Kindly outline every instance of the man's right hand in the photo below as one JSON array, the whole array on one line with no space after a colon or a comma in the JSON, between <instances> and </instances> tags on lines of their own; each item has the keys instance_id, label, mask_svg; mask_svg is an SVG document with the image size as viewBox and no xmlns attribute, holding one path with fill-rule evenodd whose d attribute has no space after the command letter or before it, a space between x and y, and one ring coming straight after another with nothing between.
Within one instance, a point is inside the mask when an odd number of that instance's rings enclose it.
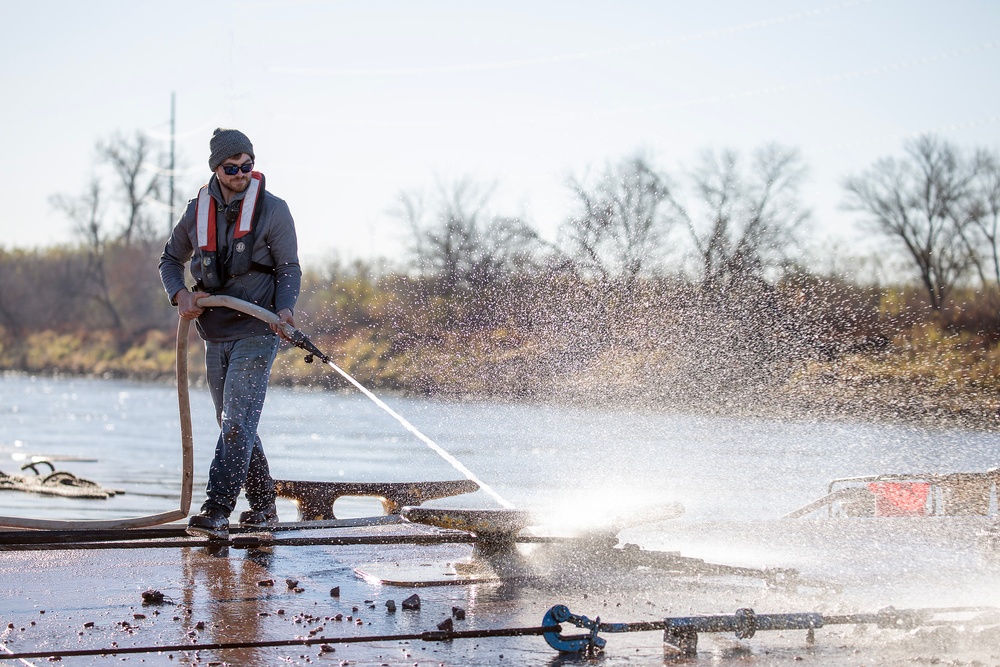
<instances>
[{"instance_id":1,"label":"man's right hand","mask_svg":"<svg viewBox=\"0 0 1000 667\"><path fill-rule=\"evenodd\" d=\"M186 289L178 291L174 299L178 306L178 312L181 317L188 320L192 320L197 318L204 312L204 308L198 306L197 301L204 297L210 296L210 294L200 291L191 292Z\"/></svg>"}]
</instances>

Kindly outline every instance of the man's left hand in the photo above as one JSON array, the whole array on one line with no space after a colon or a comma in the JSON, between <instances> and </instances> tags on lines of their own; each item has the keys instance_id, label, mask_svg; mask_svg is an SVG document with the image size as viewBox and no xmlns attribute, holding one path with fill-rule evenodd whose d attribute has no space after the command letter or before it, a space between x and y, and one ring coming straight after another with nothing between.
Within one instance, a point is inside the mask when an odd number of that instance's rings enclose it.
<instances>
[{"instance_id":1,"label":"man's left hand","mask_svg":"<svg viewBox=\"0 0 1000 667\"><path fill-rule=\"evenodd\" d=\"M291 310L286 308L278 312L277 315L280 320L294 328L295 326L294 316ZM273 332L287 341L290 340L279 325L275 324L271 324L270 326Z\"/></svg>"}]
</instances>

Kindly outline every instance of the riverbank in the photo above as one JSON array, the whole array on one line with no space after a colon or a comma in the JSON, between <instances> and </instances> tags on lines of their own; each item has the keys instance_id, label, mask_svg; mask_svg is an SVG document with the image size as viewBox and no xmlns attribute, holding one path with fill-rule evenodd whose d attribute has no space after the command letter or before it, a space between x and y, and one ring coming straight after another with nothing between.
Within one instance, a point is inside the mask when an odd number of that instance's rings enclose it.
<instances>
[{"instance_id":1,"label":"riverbank","mask_svg":"<svg viewBox=\"0 0 1000 667\"><path fill-rule=\"evenodd\" d=\"M726 415L902 423L933 427L960 427L991 431L1000 430L1000 349L970 335L946 335L930 324L906 330L882 345L820 358L816 355L766 355L717 338L693 344L664 339L656 333L591 348L568 336L528 337L501 331L443 338L394 350L392 343L374 336L357 336L340 341L318 337L314 341L351 375L368 387L412 394L547 402ZM66 334L44 331L0 343L0 370L46 375L87 376L169 382L174 378L175 337L154 329L126 346L107 331ZM341 377L317 364L304 364L302 350L283 346L273 370L273 383L286 386L310 386L334 389L349 386ZM190 382L203 383L203 346L194 335L189 346Z\"/></svg>"}]
</instances>

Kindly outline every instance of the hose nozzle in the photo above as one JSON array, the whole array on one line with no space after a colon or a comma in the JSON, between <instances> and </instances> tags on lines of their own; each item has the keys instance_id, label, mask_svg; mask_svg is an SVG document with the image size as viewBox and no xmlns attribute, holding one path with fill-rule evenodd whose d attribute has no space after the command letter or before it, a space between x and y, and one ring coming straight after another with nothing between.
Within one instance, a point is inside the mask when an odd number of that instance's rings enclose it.
<instances>
[{"instance_id":1,"label":"hose nozzle","mask_svg":"<svg viewBox=\"0 0 1000 667\"><path fill-rule=\"evenodd\" d=\"M305 350L307 354L303 360L307 363L312 363L314 357L318 357L323 363L328 363L332 360L322 352L299 330L289 325L282 328L292 344L301 349Z\"/></svg>"}]
</instances>

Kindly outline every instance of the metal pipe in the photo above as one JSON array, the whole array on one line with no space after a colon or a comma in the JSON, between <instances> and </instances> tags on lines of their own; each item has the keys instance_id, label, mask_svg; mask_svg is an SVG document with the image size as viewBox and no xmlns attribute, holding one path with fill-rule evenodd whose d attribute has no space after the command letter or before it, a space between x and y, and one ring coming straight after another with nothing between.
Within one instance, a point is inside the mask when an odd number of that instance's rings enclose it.
<instances>
[{"instance_id":1,"label":"metal pipe","mask_svg":"<svg viewBox=\"0 0 1000 667\"><path fill-rule=\"evenodd\" d=\"M6 531L0 532L0 546L12 547L36 544L73 544L85 542L112 542L180 538L187 537L185 524L170 524L145 528L89 530L85 531L73 530ZM267 533L379 526L400 524L404 521L399 515L384 515L375 517L365 517L279 524L265 528ZM241 526L230 526L229 534L261 533L261 527Z\"/></svg>"},{"instance_id":2,"label":"metal pipe","mask_svg":"<svg viewBox=\"0 0 1000 667\"><path fill-rule=\"evenodd\" d=\"M50 651L11 652L6 655L0 654L0 660L5 659L24 660L38 658L61 658L72 657L153 653L173 651L180 652L298 646L306 646L320 644L343 644L388 641L426 641L431 642L482 638L528 636L540 635L550 632L561 632L561 626L550 626L527 627L461 631L430 631L419 633L349 637L328 637L300 638L288 640L270 640L246 642L220 642L204 644L189 644L129 647L117 647L93 649L74 649Z\"/></svg>"},{"instance_id":3,"label":"metal pipe","mask_svg":"<svg viewBox=\"0 0 1000 667\"><path fill-rule=\"evenodd\" d=\"M462 532L415 535L365 535L298 538L270 538L259 536L244 536L236 535L224 540L184 539L117 541L113 542L93 541L11 544L0 544L0 552L9 551L99 550L202 547L213 548L231 547L241 549L256 549L283 546L299 547L306 546L399 545L475 544L481 540L473 534ZM577 538L565 537L550 537L525 535L514 538L515 543L538 544L562 544L571 543Z\"/></svg>"},{"instance_id":4,"label":"metal pipe","mask_svg":"<svg viewBox=\"0 0 1000 667\"><path fill-rule=\"evenodd\" d=\"M570 623L577 627L591 630L588 634L568 636L553 632L543 634L546 642L558 651L565 653L592 652L605 646L605 639L598 637L598 632L617 633L664 630L664 642L683 655L691 656L696 653L698 633L732 631L739 640L753 637L757 631L800 629L809 631L810 642L814 630L828 625L843 624L876 624L879 628L896 629L910 629L921 626L948 624L942 620L935 621L934 616L947 613L998 612L995 607L964 607L897 610L891 606L874 613L824 616L814 612L796 613L757 614L750 608L739 609L734 615L714 615L679 617L669 617L661 621L626 623L602 623L599 617L592 620L585 616L574 614L563 604L551 608L544 617L543 624ZM994 624L997 619L992 615L988 620Z\"/></svg>"}]
</instances>

